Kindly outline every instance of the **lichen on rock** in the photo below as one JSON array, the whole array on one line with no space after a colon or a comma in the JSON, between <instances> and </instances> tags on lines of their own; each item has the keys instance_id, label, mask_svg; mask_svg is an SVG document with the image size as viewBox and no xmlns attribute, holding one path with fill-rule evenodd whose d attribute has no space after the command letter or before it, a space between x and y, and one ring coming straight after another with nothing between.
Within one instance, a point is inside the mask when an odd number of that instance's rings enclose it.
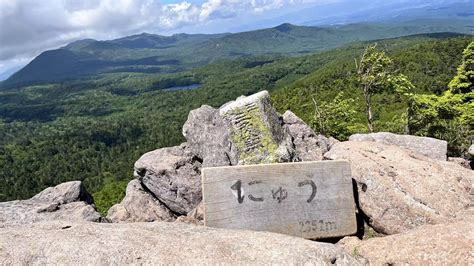
<instances>
[{"instance_id":1,"label":"lichen on rock","mask_svg":"<svg viewBox=\"0 0 474 266\"><path fill-rule=\"evenodd\" d=\"M294 152L291 143L281 124L280 117L272 107L269 95L267 91L263 91L247 97L243 97L221 107L220 114L229 126L230 130L231 140L237 151L239 164L276 163L281 162L290 161Z\"/></svg>"}]
</instances>

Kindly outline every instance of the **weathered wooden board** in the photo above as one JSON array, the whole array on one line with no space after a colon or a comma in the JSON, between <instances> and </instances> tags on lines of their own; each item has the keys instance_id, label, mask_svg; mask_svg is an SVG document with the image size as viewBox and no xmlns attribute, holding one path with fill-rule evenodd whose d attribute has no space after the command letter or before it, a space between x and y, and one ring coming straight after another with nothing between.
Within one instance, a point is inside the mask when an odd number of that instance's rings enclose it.
<instances>
[{"instance_id":1,"label":"weathered wooden board","mask_svg":"<svg viewBox=\"0 0 474 266\"><path fill-rule=\"evenodd\" d=\"M202 169L203 200L204 206L204 221L206 226L235 229L245 229L261 231L269 231L313 239L350 235L356 232L355 204L353 194L350 164L346 161L324 161L320 162L310 162L275 164L206 168Z\"/></svg>"}]
</instances>

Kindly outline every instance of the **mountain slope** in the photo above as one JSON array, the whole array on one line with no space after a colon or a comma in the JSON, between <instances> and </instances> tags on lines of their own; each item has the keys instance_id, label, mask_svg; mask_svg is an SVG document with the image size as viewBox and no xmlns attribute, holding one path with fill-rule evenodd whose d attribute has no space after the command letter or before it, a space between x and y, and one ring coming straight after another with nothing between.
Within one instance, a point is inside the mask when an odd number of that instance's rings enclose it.
<instances>
[{"instance_id":1,"label":"mountain slope","mask_svg":"<svg viewBox=\"0 0 474 266\"><path fill-rule=\"evenodd\" d=\"M273 28L231 34L197 35L181 34L170 36L163 36L145 33L108 41L98 41L89 39L74 42L62 48L42 53L29 64L1 84L4 86L17 86L37 82L50 82L87 77L103 73L174 73L192 69L222 59L234 59L240 57L263 55L279 56L284 55L296 55L331 49L356 41L365 41L403 36L422 33L445 32L452 32L471 33L472 22L468 20L441 18L443 19L417 20L395 24L366 24L362 23L328 27L298 26L290 24L283 24Z\"/></svg>"},{"instance_id":2,"label":"mountain slope","mask_svg":"<svg viewBox=\"0 0 474 266\"><path fill-rule=\"evenodd\" d=\"M230 61L224 60L185 73L162 75L134 73L103 75L96 79L25 87L0 91L0 201L30 197L46 187L72 180L81 180L94 195L97 205L103 211L121 199L134 162L144 153L157 148L177 145L184 141L180 131L189 111L205 104L217 107L232 99L266 89L272 92L274 103L280 112L291 109L305 120L309 125L313 125L314 108L311 97L321 101L329 101L341 90L347 98L355 99L356 108L360 110L358 124L365 125L361 95L353 89L354 58L359 56L366 43L359 43L330 51L297 57L275 59L247 57ZM378 42L395 60L397 67L411 79L420 92L437 92L443 90L454 75L461 59L462 51L473 37L438 35L415 36ZM403 125L391 119L406 107L392 96L374 98L377 113L381 114L379 128L385 131ZM187 91L163 91L157 84L185 80L192 78L203 86L198 89Z\"/></svg>"}]
</instances>

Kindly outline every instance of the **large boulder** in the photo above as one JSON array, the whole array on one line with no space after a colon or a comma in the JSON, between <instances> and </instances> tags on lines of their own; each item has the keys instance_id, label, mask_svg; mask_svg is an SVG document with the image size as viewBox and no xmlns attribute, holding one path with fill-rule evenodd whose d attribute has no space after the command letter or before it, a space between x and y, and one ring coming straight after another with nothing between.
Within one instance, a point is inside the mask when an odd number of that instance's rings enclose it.
<instances>
[{"instance_id":1,"label":"large boulder","mask_svg":"<svg viewBox=\"0 0 474 266\"><path fill-rule=\"evenodd\" d=\"M28 200L0 202L0 228L4 227L31 224L36 222L57 220L80 221L88 221L97 222L101 221L101 215L96 211L95 206L90 204L93 200L89 193L83 187L80 181L59 184L57 187L48 188Z\"/></svg>"},{"instance_id":2,"label":"large boulder","mask_svg":"<svg viewBox=\"0 0 474 266\"><path fill-rule=\"evenodd\" d=\"M372 142L355 142L349 141L335 144L324 157L334 160L350 160L352 169L352 175L357 184L360 210L369 217L369 224L378 232L386 234L393 234L402 232L427 223L438 223L450 218L454 218L458 212L473 204L474 188L474 172L453 163L432 159L412 151L396 146Z\"/></svg>"},{"instance_id":3,"label":"large boulder","mask_svg":"<svg viewBox=\"0 0 474 266\"><path fill-rule=\"evenodd\" d=\"M389 145L394 145L408 149L419 153L431 158L442 160L447 160L447 142L443 140L434 139L434 138L414 136L410 135L399 135L391 133L385 132L378 132L380 133L362 134L355 134L349 137L349 141L369 141L376 142Z\"/></svg>"},{"instance_id":4,"label":"large boulder","mask_svg":"<svg viewBox=\"0 0 474 266\"><path fill-rule=\"evenodd\" d=\"M135 164L135 174L141 181L145 188L149 191L162 203L173 212L178 214L185 215L196 207L200 202L202 197L201 192L201 178L200 174L201 164L201 160L189 150L185 143L179 147L163 148L144 154Z\"/></svg>"},{"instance_id":5,"label":"large boulder","mask_svg":"<svg viewBox=\"0 0 474 266\"><path fill-rule=\"evenodd\" d=\"M342 246L349 254L367 259L371 265L474 265L474 255L473 251L474 243L474 223L470 220L463 220L458 222L433 225L424 225L404 233L383 237L372 238L367 240L361 241L355 237L346 237L337 244Z\"/></svg>"},{"instance_id":6,"label":"large boulder","mask_svg":"<svg viewBox=\"0 0 474 266\"><path fill-rule=\"evenodd\" d=\"M223 166L234 165L238 164L236 152L232 148L229 133L229 129L220 116L218 110L206 105L204 105L197 109L190 111L187 121L183 126L183 135L186 139L190 149L194 153L203 160L203 167Z\"/></svg>"},{"instance_id":7,"label":"large boulder","mask_svg":"<svg viewBox=\"0 0 474 266\"><path fill-rule=\"evenodd\" d=\"M284 129L286 129L292 139L296 155L293 161L318 161L323 160L324 153L326 153L330 147L330 143L329 139L321 135L316 135L313 130L291 111L286 111L283 115Z\"/></svg>"},{"instance_id":8,"label":"large boulder","mask_svg":"<svg viewBox=\"0 0 474 266\"><path fill-rule=\"evenodd\" d=\"M323 265L359 265L358 261L345 253L343 249L332 244L320 243L274 233L230 230L218 229L181 223L167 223L163 222L145 223L110 224L100 223L50 222L0 230L0 265L44 264L81 265L103 264L110 265L138 264L142 265L161 264L211 264L300 264Z\"/></svg>"},{"instance_id":9,"label":"large boulder","mask_svg":"<svg viewBox=\"0 0 474 266\"><path fill-rule=\"evenodd\" d=\"M237 156L239 165L247 164L270 163L287 162L292 160L294 153L290 137L284 130L279 116L271 104L270 96L267 91L263 91L246 97L241 97L236 100L223 105L219 110L219 114L229 127L231 144L235 149Z\"/></svg>"},{"instance_id":10,"label":"large boulder","mask_svg":"<svg viewBox=\"0 0 474 266\"><path fill-rule=\"evenodd\" d=\"M111 207L108 211L107 218L113 222L142 222L165 221L171 221L175 219L175 215L156 198L152 194L145 190L145 189L139 180L136 179L129 182L126 191L126 195L120 204L117 204Z\"/></svg>"}]
</instances>

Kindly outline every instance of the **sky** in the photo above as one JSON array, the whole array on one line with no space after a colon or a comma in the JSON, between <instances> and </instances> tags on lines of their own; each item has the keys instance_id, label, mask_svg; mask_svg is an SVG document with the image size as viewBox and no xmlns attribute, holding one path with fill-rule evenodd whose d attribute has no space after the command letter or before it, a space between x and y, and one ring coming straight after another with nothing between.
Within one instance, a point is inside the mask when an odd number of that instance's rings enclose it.
<instances>
[{"instance_id":1,"label":"sky","mask_svg":"<svg viewBox=\"0 0 474 266\"><path fill-rule=\"evenodd\" d=\"M100 40L111 39L144 32L168 35L179 32L196 33L211 33L235 31L237 24L249 22L258 19L264 19L309 5L320 4L339 0L185 0L37 0L0 0L0 73L26 64L43 51L60 47L79 39L91 38Z\"/></svg>"},{"instance_id":2,"label":"sky","mask_svg":"<svg viewBox=\"0 0 474 266\"><path fill-rule=\"evenodd\" d=\"M0 0L0 75L5 72L23 66L45 50L58 48L76 40L90 38L101 40L112 39L144 32L166 35L183 32L190 33L209 33L234 32L279 25L289 17L285 15L294 12L297 21L298 11L341 2L353 4L358 1L368 3L378 2L383 3L392 1L380 0ZM393 2L409 0L394 0Z\"/></svg>"}]
</instances>

